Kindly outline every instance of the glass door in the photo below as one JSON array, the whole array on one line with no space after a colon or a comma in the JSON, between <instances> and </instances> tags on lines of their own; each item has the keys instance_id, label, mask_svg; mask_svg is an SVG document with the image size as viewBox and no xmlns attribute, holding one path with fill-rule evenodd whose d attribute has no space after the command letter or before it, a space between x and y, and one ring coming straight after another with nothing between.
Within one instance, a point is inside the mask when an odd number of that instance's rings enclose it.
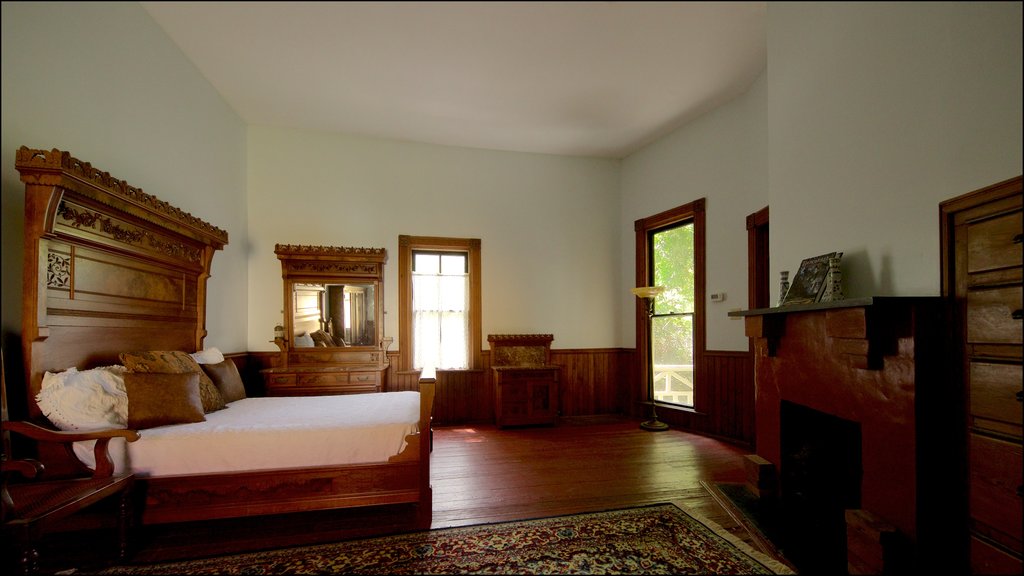
<instances>
[{"instance_id":1,"label":"glass door","mask_svg":"<svg viewBox=\"0 0 1024 576\"><path fill-rule=\"evenodd\" d=\"M693 407L695 383L694 374L695 267L694 224L692 220L650 232L652 285L664 287L664 291L656 297L650 323L650 355L653 399L658 402Z\"/></svg>"}]
</instances>

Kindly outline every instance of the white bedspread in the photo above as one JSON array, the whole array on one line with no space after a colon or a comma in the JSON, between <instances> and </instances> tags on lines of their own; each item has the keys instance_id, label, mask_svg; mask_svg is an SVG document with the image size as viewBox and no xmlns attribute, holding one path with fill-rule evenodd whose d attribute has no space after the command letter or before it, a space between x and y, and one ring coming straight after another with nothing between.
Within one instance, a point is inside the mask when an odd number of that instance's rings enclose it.
<instances>
[{"instance_id":1,"label":"white bedspread","mask_svg":"<svg viewBox=\"0 0 1024 576\"><path fill-rule=\"evenodd\" d=\"M206 422L171 425L142 430L140 439L133 443L111 442L111 453L119 470L128 467L141 477L150 477L285 468L384 462L404 449L406 436L418 430L420 396L418 392L398 392L336 396L248 398L230 403L226 409L206 414Z\"/></svg>"}]
</instances>

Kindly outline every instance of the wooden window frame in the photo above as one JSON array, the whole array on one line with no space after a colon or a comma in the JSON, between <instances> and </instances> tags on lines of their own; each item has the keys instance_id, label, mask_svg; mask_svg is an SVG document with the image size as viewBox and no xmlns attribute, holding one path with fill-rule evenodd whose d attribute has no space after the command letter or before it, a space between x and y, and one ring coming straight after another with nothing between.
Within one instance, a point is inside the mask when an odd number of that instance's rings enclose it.
<instances>
[{"instance_id":1,"label":"wooden window frame","mask_svg":"<svg viewBox=\"0 0 1024 576\"><path fill-rule=\"evenodd\" d=\"M705 198L694 201L636 221L634 225L635 232L636 286L647 286L651 276L651 252L650 241L651 233L686 221L692 221L694 225L694 289L695 293L694 312L694 404L692 408L674 404L659 403L658 407L664 409L700 412L707 404L707 387L704 383L705 377L704 357L706 345L706 240ZM636 348L640 398L642 402L651 402L649 378L650 348L646 302L635 297Z\"/></svg>"},{"instance_id":2,"label":"wooden window frame","mask_svg":"<svg viewBox=\"0 0 1024 576\"><path fill-rule=\"evenodd\" d=\"M399 235L399 338L400 342L399 359L400 370L413 370L414 342L412 295L413 251L448 252L466 253L467 257L469 278L469 324L468 353L469 369L476 369L482 365L481 262L481 239Z\"/></svg>"}]
</instances>

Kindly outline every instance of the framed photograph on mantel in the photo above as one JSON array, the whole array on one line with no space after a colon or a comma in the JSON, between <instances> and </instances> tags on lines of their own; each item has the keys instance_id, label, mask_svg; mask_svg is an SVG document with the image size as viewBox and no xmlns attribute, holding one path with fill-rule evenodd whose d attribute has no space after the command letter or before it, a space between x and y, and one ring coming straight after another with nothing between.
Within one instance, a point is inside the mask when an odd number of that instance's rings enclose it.
<instances>
[{"instance_id":1,"label":"framed photograph on mantel","mask_svg":"<svg viewBox=\"0 0 1024 576\"><path fill-rule=\"evenodd\" d=\"M782 306L798 304L806 304L818 302L826 286L826 280L829 268L829 259L841 257L842 252L835 252L811 258L804 259L791 283L783 301Z\"/></svg>"}]
</instances>

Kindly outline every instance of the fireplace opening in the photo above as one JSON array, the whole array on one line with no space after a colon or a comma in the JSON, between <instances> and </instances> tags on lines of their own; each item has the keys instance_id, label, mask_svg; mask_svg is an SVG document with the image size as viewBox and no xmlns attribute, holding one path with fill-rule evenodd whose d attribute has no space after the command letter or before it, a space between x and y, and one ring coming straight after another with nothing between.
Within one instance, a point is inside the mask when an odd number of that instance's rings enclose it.
<instances>
[{"instance_id":1,"label":"fireplace opening","mask_svg":"<svg viewBox=\"0 0 1024 576\"><path fill-rule=\"evenodd\" d=\"M847 549L845 509L860 509L862 468L861 459L861 431L859 423L847 420L795 403L783 400L780 407L780 477L783 551L799 572L844 574L847 570Z\"/></svg>"}]
</instances>

